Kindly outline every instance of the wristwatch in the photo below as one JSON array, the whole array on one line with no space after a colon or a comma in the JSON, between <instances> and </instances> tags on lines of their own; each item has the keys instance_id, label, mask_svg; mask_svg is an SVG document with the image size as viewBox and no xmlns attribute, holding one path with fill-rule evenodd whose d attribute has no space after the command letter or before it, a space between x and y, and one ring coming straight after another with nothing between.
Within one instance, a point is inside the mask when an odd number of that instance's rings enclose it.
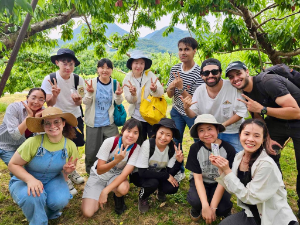
<instances>
[{"instance_id":1,"label":"wristwatch","mask_svg":"<svg viewBox=\"0 0 300 225\"><path fill-rule=\"evenodd\" d=\"M267 114L267 107L264 106L262 110L261 111L261 115L263 115Z\"/></svg>"},{"instance_id":2,"label":"wristwatch","mask_svg":"<svg viewBox=\"0 0 300 225\"><path fill-rule=\"evenodd\" d=\"M181 89L177 89L180 95L184 92L185 89L183 88Z\"/></svg>"}]
</instances>

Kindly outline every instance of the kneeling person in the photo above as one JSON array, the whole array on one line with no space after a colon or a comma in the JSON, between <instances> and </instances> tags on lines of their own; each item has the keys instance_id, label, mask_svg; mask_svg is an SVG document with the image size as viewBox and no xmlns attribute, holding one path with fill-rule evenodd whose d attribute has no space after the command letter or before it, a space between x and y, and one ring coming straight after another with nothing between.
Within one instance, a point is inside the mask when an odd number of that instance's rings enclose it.
<instances>
[{"instance_id":1,"label":"kneeling person","mask_svg":"<svg viewBox=\"0 0 300 225\"><path fill-rule=\"evenodd\" d=\"M209 157L212 153L223 156L223 157L228 159L230 168L235 156L235 149L228 143L218 138L218 133L222 132L226 129L222 124L217 122L213 115L209 114L202 114L196 118L195 122L190 131L191 138L198 138L201 140L193 144L190 149L186 165L186 168L192 172L190 176L190 188L187 197L187 201L191 204L192 208L190 214L192 220L196 221L200 219L201 214L206 223L209 224L215 220L217 216L226 216L230 214L232 206L232 202L230 201L231 195L219 184L214 179L219 176L217 167L211 164ZM212 152L213 145L217 147L218 150Z\"/></svg>"},{"instance_id":2,"label":"kneeling person","mask_svg":"<svg viewBox=\"0 0 300 225\"><path fill-rule=\"evenodd\" d=\"M149 210L148 197L158 189L157 199L164 202L166 199L165 194L173 194L177 192L179 187L179 182L173 177L179 172L183 159L183 155L179 145L178 150L173 141L172 142L173 137L179 139L180 134L178 129L176 127L175 123L172 119L164 118L157 124L153 125L153 131L156 133L153 137L143 142L136 165L138 172L133 173L130 178L132 183L141 188L139 195L139 211L143 213L147 212Z\"/></svg>"}]
</instances>

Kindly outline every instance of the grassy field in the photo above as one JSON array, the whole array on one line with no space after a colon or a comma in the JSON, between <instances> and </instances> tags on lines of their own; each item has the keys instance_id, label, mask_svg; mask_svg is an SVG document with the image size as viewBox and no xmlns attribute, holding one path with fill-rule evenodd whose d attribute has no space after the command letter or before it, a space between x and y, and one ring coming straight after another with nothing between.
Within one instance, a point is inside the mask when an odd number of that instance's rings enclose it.
<instances>
[{"instance_id":1,"label":"grassy field","mask_svg":"<svg viewBox=\"0 0 300 225\"><path fill-rule=\"evenodd\" d=\"M141 224L145 225L160 224L206 224L202 219L199 223L192 222L189 216L190 207L186 200L187 192L189 188L188 176L190 172L186 170L186 177L180 185L179 193L167 197L166 203L159 203L153 195L150 201L151 210L144 214L140 214L137 207L138 199L138 188L131 186L131 190L126 197L125 201L128 209L123 215L119 216L113 212L114 202L111 193L109 196L108 203L103 210L99 210L92 218L88 219L83 216L80 209L81 203L81 198L85 184L75 186L79 193L72 199L67 207L63 211L62 216L58 219L50 221L49 224L53 225L62 224L112 224L116 225L129 224ZM13 202L8 190L8 185L10 177L6 165L0 160L0 225L8 225L27 224L25 217L19 207ZM297 211L297 195L295 190L296 178L297 174L296 165L293 147L293 143L290 141L283 151L281 159L281 166L283 173L284 179L288 193L288 201L295 214ZM14 95L6 95L0 99L0 103L1 109L7 105L15 101L25 100L25 94L16 94ZM79 149L81 159L78 162L77 171L87 179L87 175L85 171L84 162L84 147ZM184 135L183 147L185 158L187 158L189 147L193 142L189 135L187 128ZM236 204L236 199L233 195L232 200L235 204L232 213L242 210ZM0 123L4 115L4 110L0 110ZM168 99L169 106L167 110L170 110L171 101ZM212 224L219 224L219 219ZM128 107L125 102L124 103L125 107Z\"/></svg>"}]
</instances>

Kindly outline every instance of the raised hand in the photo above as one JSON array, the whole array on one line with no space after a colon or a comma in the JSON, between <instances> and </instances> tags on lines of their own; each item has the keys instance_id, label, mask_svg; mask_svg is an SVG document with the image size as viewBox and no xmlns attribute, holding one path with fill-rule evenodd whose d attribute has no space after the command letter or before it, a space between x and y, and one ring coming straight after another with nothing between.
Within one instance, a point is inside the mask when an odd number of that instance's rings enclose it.
<instances>
[{"instance_id":1,"label":"raised hand","mask_svg":"<svg viewBox=\"0 0 300 225\"><path fill-rule=\"evenodd\" d=\"M229 161L221 156L213 156L216 158L211 158L214 160L212 161L211 161L213 165L217 167L227 175L227 174L231 172L231 170L229 166Z\"/></svg>"},{"instance_id":2,"label":"raised hand","mask_svg":"<svg viewBox=\"0 0 300 225\"><path fill-rule=\"evenodd\" d=\"M128 146L123 150L123 144L122 144L120 149L115 152L114 156L114 160L118 163L120 162L125 158Z\"/></svg>"},{"instance_id":3,"label":"raised hand","mask_svg":"<svg viewBox=\"0 0 300 225\"><path fill-rule=\"evenodd\" d=\"M33 112L29 107L29 106L22 101L21 101L26 110L28 117L34 117L34 113Z\"/></svg>"},{"instance_id":4,"label":"raised hand","mask_svg":"<svg viewBox=\"0 0 300 225\"><path fill-rule=\"evenodd\" d=\"M32 196L34 197L38 196L39 197L42 192L43 194L43 183L39 180L35 179L37 178L31 177L33 178L28 181L27 182L28 191L27 192L29 197L32 192Z\"/></svg>"},{"instance_id":5,"label":"raised hand","mask_svg":"<svg viewBox=\"0 0 300 225\"><path fill-rule=\"evenodd\" d=\"M183 161L184 157L182 152L180 148L180 142L177 149L176 145L174 145L175 150L176 154L176 160L181 163Z\"/></svg>"},{"instance_id":6,"label":"raised hand","mask_svg":"<svg viewBox=\"0 0 300 225\"><path fill-rule=\"evenodd\" d=\"M54 83L51 82L51 80L48 80L49 84L50 82L51 87L51 91L53 96L56 97L58 96L61 90L61 89L57 87L57 83L55 78L53 79L54 81Z\"/></svg>"},{"instance_id":7,"label":"raised hand","mask_svg":"<svg viewBox=\"0 0 300 225\"><path fill-rule=\"evenodd\" d=\"M181 77L180 76L179 72L177 70L177 75L174 71L173 74L175 78L173 82L174 82L174 86L178 89L183 89L183 81Z\"/></svg>"},{"instance_id":8,"label":"raised hand","mask_svg":"<svg viewBox=\"0 0 300 225\"><path fill-rule=\"evenodd\" d=\"M136 87L133 85L132 84L128 79L129 85L128 84L124 84L124 86L128 87L130 92L132 96L136 96Z\"/></svg>"},{"instance_id":9,"label":"raised hand","mask_svg":"<svg viewBox=\"0 0 300 225\"><path fill-rule=\"evenodd\" d=\"M86 90L91 93L95 92L94 91L94 90L92 83L92 79L90 85L87 80L85 80L86 86Z\"/></svg>"},{"instance_id":10,"label":"raised hand","mask_svg":"<svg viewBox=\"0 0 300 225\"><path fill-rule=\"evenodd\" d=\"M63 166L63 170L65 174L69 174L73 172L76 168L77 160L78 160L77 158L73 161L72 162L73 157L71 157L67 163Z\"/></svg>"},{"instance_id":11,"label":"raised hand","mask_svg":"<svg viewBox=\"0 0 300 225\"><path fill-rule=\"evenodd\" d=\"M157 77L153 83L153 81L151 77L151 82L150 89L153 93L154 92L157 90L157 86L156 83L158 79Z\"/></svg>"},{"instance_id":12,"label":"raised hand","mask_svg":"<svg viewBox=\"0 0 300 225\"><path fill-rule=\"evenodd\" d=\"M188 95L189 96L187 96L184 98L181 96L178 97L182 100L184 107L184 109L188 109L192 106L191 105L198 103L196 102L198 101L192 102L192 97Z\"/></svg>"},{"instance_id":13,"label":"raised hand","mask_svg":"<svg viewBox=\"0 0 300 225\"><path fill-rule=\"evenodd\" d=\"M117 90L115 92L116 95L121 95L123 93L123 89L124 88L120 87L120 83L118 83Z\"/></svg>"},{"instance_id":14,"label":"raised hand","mask_svg":"<svg viewBox=\"0 0 300 225\"><path fill-rule=\"evenodd\" d=\"M169 176L168 180L172 185L174 187L178 187L178 182L170 173Z\"/></svg>"},{"instance_id":15,"label":"raised hand","mask_svg":"<svg viewBox=\"0 0 300 225\"><path fill-rule=\"evenodd\" d=\"M246 101L242 99L238 99L238 101L240 101L246 104L246 106L248 110L249 111L255 113L259 113L260 115L262 108L263 110L263 106L259 103L253 100L247 96L243 94L241 95L248 101Z\"/></svg>"}]
</instances>

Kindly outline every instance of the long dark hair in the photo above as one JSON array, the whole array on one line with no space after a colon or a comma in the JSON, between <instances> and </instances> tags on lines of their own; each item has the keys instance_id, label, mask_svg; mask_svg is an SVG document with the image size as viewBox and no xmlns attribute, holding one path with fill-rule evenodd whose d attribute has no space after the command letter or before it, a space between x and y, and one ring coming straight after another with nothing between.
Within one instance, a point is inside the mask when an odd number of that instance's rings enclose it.
<instances>
[{"instance_id":1,"label":"long dark hair","mask_svg":"<svg viewBox=\"0 0 300 225\"><path fill-rule=\"evenodd\" d=\"M142 139L142 125L140 121L136 119L132 118L128 120L127 120L123 126L121 130L120 136L121 135L123 135L123 132L128 129L130 130L131 129L135 127L137 127L139 132L139 136L137 141L135 142L140 145L141 145Z\"/></svg>"},{"instance_id":2,"label":"long dark hair","mask_svg":"<svg viewBox=\"0 0 300 225\"><path fill-rule=\"evenodd\" d=\"M239 129L239 135L241 135L241 133L247 125L251 124L255 124L262 128L263 130L263 142L262 144L257 151L256 151L251 155L249 163L249 170L251 173L251 168L253 164L262 152L264 148L268 154L269 150L268 145L268 137L269 135L267 127L265 123L260 120L256 119L247 119L249 120L245 120L241 125Z\"/></svg>"},{"instance_id":3,"label":"long dark hair","mask_svg":"<svg viewBox=\"0 0 300 225\"><path fill-rule=\"evenodd\" d=\"M26 95L27 99L31 94L32 92L37 90L38 91L42 91L42 92L44 95L46 101L46 95L45 91L41 88L37 87L30 89L30 92L29 90L27 97Z\"/></svg>"}]
</instances>

